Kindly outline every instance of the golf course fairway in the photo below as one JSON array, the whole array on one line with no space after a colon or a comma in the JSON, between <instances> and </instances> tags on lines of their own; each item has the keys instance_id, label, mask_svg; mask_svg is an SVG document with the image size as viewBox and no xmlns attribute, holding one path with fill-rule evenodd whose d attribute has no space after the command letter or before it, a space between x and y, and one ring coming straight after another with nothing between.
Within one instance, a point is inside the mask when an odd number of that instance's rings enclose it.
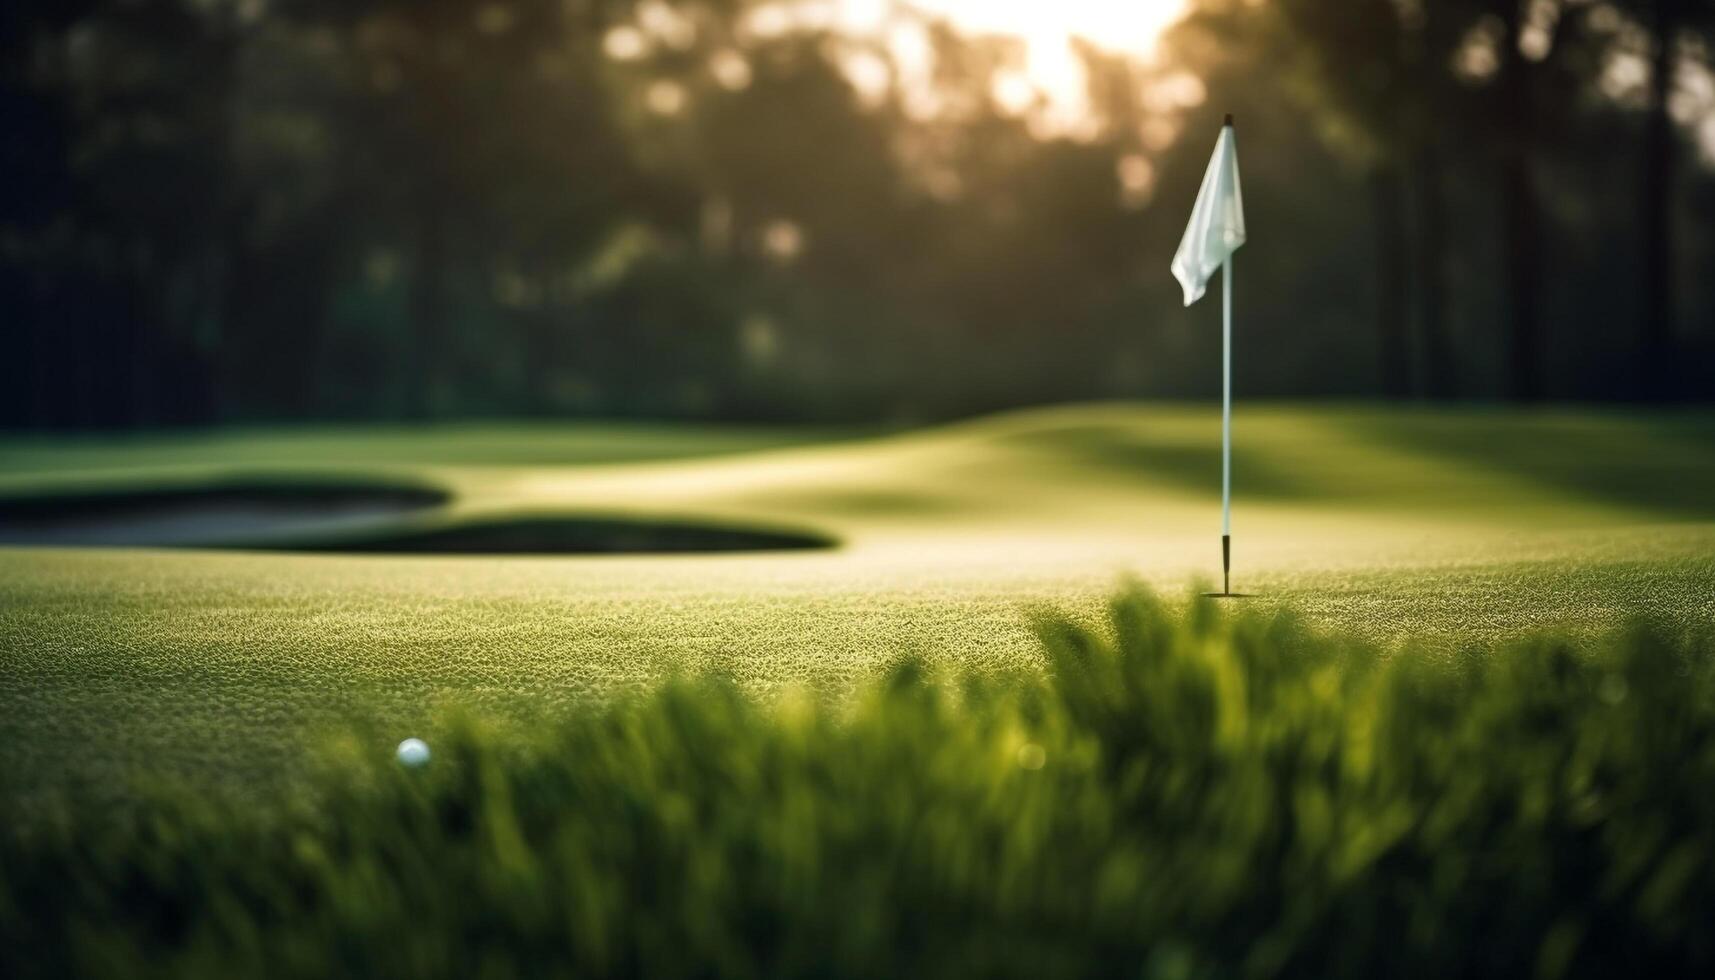
<instances>
[{"instance_id":1,"label":"golf course fairway","mask_svg":"<svg viewBox=\"0 0 1715 980\"><path fill-rule=\"evenodd\" d=\"M1001 674L1045 669L1030 617L1043 607L1093 619L1118 583L1137 579L1176 602L1219 576L1219 414L1205 406L1108 404L1029 410L905 433L585 423L237 432L124 439L0 441L0 493L17 498L243 482L248 486L341 480L434 489L441 501L406 514L378 516L372 537L269 538L266 550L0 546L0 797L14 805L123 798L141 781L239 792L298 773L328 737L356 732L383 755L407 735L429 739L457 712L517 723L682 676L719 674L759 698L800 690L836 699L906 654L967 671ZM1641 615L1671 632L1706 629L1715 619L1715 416L1706 413L1246 406L1236 420L1233 587L1256 609L1292 608L1308 621L1379 642L1399 656L1438 657L1535 631L1600 634ZM570 527L563 553L505 554L517 528ZM688 529L685 535L603 535L607 527Z\"/></svg>"}]
</instances>

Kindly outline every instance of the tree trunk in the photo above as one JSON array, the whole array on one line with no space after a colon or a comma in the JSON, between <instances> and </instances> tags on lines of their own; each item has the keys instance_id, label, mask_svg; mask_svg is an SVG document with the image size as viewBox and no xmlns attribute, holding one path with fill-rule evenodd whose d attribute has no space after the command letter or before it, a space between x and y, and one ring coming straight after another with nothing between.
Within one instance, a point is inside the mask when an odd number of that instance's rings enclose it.
<instances>
[{"instance_id":1,"label":"tree trunk","mask_svg":"<svg viewBox=\"0 0 1715 980\"><path fill-rule=\"evenodd\" d=\"M1541 216L1533 170L1536 137L1530 95L1530 79L1518 49L1519 15L1515 10L1508 18L1501 44L1499 83L1503 130L1499 135L1501 214L1504 256L1502 261L1509 297L1506 367L1509 395L1514 401L1531 402L1543 397L1541 358Z\"/></svg>"},{"instance_id":2,"label":"tree trunk","mask_svg":"<svg viewBox=\"0 0 1715 980\"><path fill-rule=\"evenodd\" d=\"M1674 132L1668 104L1673 82L1675 40L1681 19L1678 0L1655 0L1652 6L1651 100L1647 117L1639 205L1642 261L1642 306L1636 355L1634 396L1643 400L1669 400L1677 395L1674 383L1674 262L1672 202L1675 168Z\"/></svg>"},{"instance_id":3,"label":"tree trunk","mask_svg":"<svg viewBox=\"0 0 1715 980\"><path fill-rule=\"evenodd\" d=\"M1384 166L1374 171L1370 178L1376 227L1377 320L1380 379L1384 395L1395 400L1411 396L1411 364L1405 294L1408 266L1407 241L1402 179L1396 167Z\"/></svg>"},{"instance_id":4,"label":"tree trunk","mask_svg":"<svg viewBox=\"0 0 1715 980\"><path fill-rule=\"evenodd\" d=\"M554 297L540 297L527 308L512 313L520 333L519 347L524 353L524 390L516 405L517 409L534 416L551 416L554 411L554 383L558 367L556 322L563 312ZM523 266L531 282L539 287L549 280L551 262L534 258Z\"/></svg>"},{"instance_id":5,"label":"tree trunk","mask_svg":"<svg viewBox=\"0 0 1715 980\"><path fill-rule=\"evenodd\" d=\"M253 212L251 195L228 207L221 222L221 272L215 319L218 335L212 357L215 391L215 416L224 423L242 417L255 407L246 390L247 346L254 344L254 335L248 328L253 321L246 303L252 299L253 263L247 233Z\"/></svg>"},{"instance_id":6,"label":"tree trunk","mask_svg":"<svg viewBox=\"0 0 1715 980\"><path fill-rule=\"evenodd\" d=\"M441 378L442 348L445 342L446 293L445 286L447 266L445 200L437 182L431 179L425 193L419 196L416 251L411 280L408 307L413 335L408 342L407 412L414 417L425 418L431 414Z\"/></svg>"},{"instance_id":7,"label":"tree trunk","mask_svg":"<svg viewBox=\"0 0 1715 980\"><path fill-rule=\"evenodd\" d=\"M149 428L156 423L156 374L159 369L159 338L171 328L169 311L161 296L172 271L154 264L152 254L148 265L136 257L127 262L123 288L126 307L126 317L121 329L126 331L125 354L118 365L126 391L122 415L115 419L128 428Z\"/></svg>"},{"instance_id":8,"label":"tree trunk","mask_svg":"<svg viewBox=\"0 0 1715 980\"><path fill-rule=\"evenodd\" d=\"M1431 144L1419 148L1413 163L1417 217L1416 273L1418 324L1424 374L1421 390L1432 399L1452 398L1458 391L1455 360L1447 322L1447 288L1446 199L1438 150Z\"/></svg>"},{"instance_id":9,"label":"tree trunk","mask_svg":"<svg viewBox=\"0 0 1715 980\"><path fill-rule=\"evenodd\" d=\"M1509 396L1515 401L1530 402L1542 398L1540 326L1540 218L1531 171L1531 160L1521 147L1507 153L1502 165L1503 220L1505 257L1503 263L1509 290L1509 336L1507 367Z\"/></svg>"}]
</instances>

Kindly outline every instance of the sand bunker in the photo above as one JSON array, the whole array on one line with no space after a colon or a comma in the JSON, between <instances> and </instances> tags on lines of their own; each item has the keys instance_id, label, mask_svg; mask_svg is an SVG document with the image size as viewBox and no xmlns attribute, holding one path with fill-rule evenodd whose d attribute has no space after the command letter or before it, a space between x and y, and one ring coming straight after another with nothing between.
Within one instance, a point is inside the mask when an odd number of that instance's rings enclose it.
<instances>
[{"instance_id":1,"label":"sand bunker","mask_svg":"<svg viewBox=\"0 0 1715 980\"><path fill-rule=\"evenodd\" d=\"M0 544L51 546L123 547L215 547L283 541L302 535L327 535L367 526L446 503L447 495L426 488L319 484L227 483L215 485L114 492L76 492L0 498Z\"/></svg>"},{"instance_id":2,"label":"sand bunker","mask_svg":"<svg viewBox=\"0 0 1715 980\"><path fill-rule=\"evenodd\" d=\"M795 550L832 547L833 539L810 532L682 521L580 516L535 516L426 524L412 517L448 502L445 493L423 488L310 484L230 483L188 488L163 488L117 493L80 492L0 498L0 545L67 547L175 547L390 554L633 554Z\"/></svg>"}]
</instances>

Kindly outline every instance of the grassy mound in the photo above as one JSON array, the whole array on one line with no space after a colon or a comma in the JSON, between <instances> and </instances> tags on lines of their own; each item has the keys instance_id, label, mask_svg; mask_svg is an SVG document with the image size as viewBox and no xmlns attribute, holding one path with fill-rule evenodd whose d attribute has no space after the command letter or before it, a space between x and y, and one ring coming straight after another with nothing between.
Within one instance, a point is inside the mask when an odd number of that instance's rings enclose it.
<instances>
[{"instance_id":1,"label":"grassy mound","mask_svg":"<svg viewBox=\"0 0 1715 980\"><path fill-rule=\"evenodd\" d=\"M1591 644L1536 639L1460 658L1384 657L1362 643L1308 632L1283 615L1227 615L1200 604L1181 617L1134 593L1118 599L1099 629L1056 618L1040 623L1046 674L937 676L919 660L903 661L866 694L839 704L791 694L762 704L717 680L675 683L523 733L462 722L434 736L436 758L425 771L400 771L373 748L338 750L309 786L265 806L164 794L120 817L85 807L0 833L0 974L351 975L922 975L1363 976L1700 974L1715 967L1715 700L1709 640L1630 631Z\"/></svg>"},{"instance_id":2,"label":"grassy mound","mask_svg":"<svg viewBox=\"0 0 1715 980\"><path fill-rule=\"evenodd\" d=\"M1117 579L1129 576L1166 590L1220 569L1220 418L1209 406L1109 404L1043 408L893 435L587 422L157 434L95 440L0 438L0 495L123 492L234 480L333 480L442 488L451 498L435 512L401 519L386 534L481 533L453 544L483 552L535 550L529 562L491 553L445 556L448 541L382 542L378 554L0 546L0 794L118 796L139 775L195 782L210 791L293 779L308 747L358 722L397 739L421 731L447 706L519 719L575 701L658 687L668 676L724 672L746 693L766 698L795 685L846 694L874 680L900 649L918 651L939 669L1003 673L1035 670L1041 655L1021 606L1098 610ZM1235 420L1233 587L1298 609L1307 620L1391 646L1407 642L1441 654L1545 629L1596 637L1641 614L1680 630L1715 618L1715 413L1492 408L1394 409L1353 405L1246 405ZM706 551L707 540L629 532L635 524L786 531L839 548ZM619 547L683 553L544 556L545 548ZM351 527L334 546L384 529Z\"/></svg>"}]
</instances>

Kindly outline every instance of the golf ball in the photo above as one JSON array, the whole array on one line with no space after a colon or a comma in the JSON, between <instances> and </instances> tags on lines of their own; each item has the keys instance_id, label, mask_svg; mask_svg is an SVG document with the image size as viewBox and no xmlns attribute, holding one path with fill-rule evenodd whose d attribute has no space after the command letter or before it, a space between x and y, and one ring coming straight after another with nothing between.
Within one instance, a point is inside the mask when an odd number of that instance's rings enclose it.
<instances>
[{"instance_id":1,"label":"golf ball","mask_svg":"<svg viewBox=\"0 0 1715 980\"><path fill-rule=\"evenodd\" d=\"M410 768L419 768L427 764L430 760L431 755L430 750L425 742L417 738L407 738L397 745L396 758L403 765Z\"/></svg>"}]
</instances>

